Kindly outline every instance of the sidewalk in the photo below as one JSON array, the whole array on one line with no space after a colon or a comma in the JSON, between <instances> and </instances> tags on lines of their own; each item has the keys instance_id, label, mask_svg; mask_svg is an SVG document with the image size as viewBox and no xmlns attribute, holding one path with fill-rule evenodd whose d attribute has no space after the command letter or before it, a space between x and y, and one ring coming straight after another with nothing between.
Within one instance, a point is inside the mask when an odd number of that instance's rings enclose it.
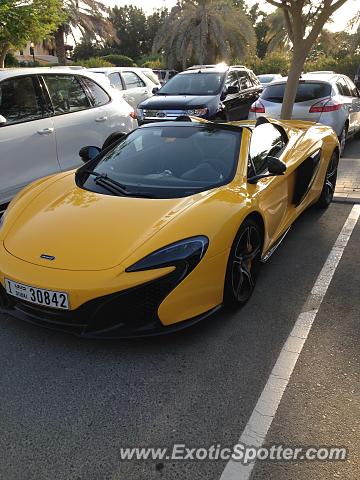
<instances>
[{"instance_id":1,"label":"sidewalk","mask_svg":"<svg viewBox=\"0 0 360 480\"><path fill-rule=\"evenodd\" d=\"M336 201L354 203L360 203L360 140L351 140L347 143L344 157L340 159L338 174L337 184L334 199Z\"/></svg>"}]
</instances>

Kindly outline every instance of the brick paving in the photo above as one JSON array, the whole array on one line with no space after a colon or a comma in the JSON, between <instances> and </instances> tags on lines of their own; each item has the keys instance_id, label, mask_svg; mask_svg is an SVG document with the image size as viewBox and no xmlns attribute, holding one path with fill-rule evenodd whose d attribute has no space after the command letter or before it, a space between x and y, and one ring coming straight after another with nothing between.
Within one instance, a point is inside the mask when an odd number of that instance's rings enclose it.
<instances>
[{"instance_id":1,"label":"brick paving","mask_svg":"<svg viewBox=\"0 0 360 480\"><path fill-rule=\"evenodd\" d=\"M360 203L360 140L350 140L347 144L344 157L340 159L338 173L337 185L334 200L355 203L353 202Z\"/></svg>"}]
</instances>

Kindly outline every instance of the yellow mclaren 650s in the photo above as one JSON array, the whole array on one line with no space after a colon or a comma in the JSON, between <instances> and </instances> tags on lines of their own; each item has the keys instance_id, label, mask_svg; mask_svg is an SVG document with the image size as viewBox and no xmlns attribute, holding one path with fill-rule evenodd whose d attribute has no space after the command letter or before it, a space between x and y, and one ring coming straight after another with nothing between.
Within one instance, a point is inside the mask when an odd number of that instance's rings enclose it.
<instances>
[{"instance_id":1,"label":"yellow mclaren 650s","mask_svg":"<svg viewBox=\"0 0 360 480\"><path fill-rule=\"evenodd\" d=\"M0 311L26 321L90 338L114 338L149 335L170 332L203 319L223 305L234 308L242 306L251 297L261 261L267 260L279 244L293 222L311 203L325 209L333 199L339 158L339 144L335 133L329 127L302 121L278 121L261 118L256 122L213 123L189 117L181 117L177 120L144 125L102 150L89 145L79 152L85 163L81 168L40 179L23 190L11 203L1 221L0 236Z\"/></svg>"}]
</instances>

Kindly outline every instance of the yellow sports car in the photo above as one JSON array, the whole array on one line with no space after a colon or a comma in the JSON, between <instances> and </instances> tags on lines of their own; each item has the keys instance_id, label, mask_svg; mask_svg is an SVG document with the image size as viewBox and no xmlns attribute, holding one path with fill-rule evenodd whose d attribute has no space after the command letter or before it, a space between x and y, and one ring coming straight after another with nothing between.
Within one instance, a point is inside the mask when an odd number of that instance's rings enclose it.
<instances>
[{"instance_id":1,"label":"yellow sports car","mask_svg":"<svg viewBox=\"0 0 360 480\"><path fill-rule=\"evenodd\" d=\"M0 226L0 311L36 324L71 332L83 337L127 337L170 332L206 317L222 305L237 307L243 305L251 296L261 261L267 260L300 213L313 203L325 209L333 199L339 156L339 144L333 129L317 124L295 121L278 121L261 118L255 123L246 121L227 124L213 123L183 116L176 121L144 125L101 151L91 146L79 151L85 163L78 171L65 172L41 179L26 188L11 202Z\"/></svg>"}]
</instances>

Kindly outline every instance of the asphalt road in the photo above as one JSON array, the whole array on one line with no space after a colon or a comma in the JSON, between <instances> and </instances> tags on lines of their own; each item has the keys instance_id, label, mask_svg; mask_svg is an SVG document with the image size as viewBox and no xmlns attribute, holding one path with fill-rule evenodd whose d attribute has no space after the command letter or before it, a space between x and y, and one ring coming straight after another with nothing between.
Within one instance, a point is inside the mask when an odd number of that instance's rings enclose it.
<instances>
[{"instance_id":1,"label":"asphalt road","mask_svg":"<svg viewBox=\"0 0 360 480\"><path fill-rule=\"evenodd\" d=\"M225 461L120 461L119 447L136 446L171 446L175 443L184 443L192 447L207 447L214 443L230 446L236 443L248 420L273 366L351 209L351 205L334 204L325 212L311 209L297 221L278 250L262 270L255 293L247 306L232 316L221 312L188 330L166 337L111 342L81 341L73 337L37 328L10 318L0 316L0 480L198 480L218 480L225 466ZM359 462L359 393L358 362L360 295L359 254L360 227L357 226L346 249L315 324L275 418L267 442L297 444L345 444L351 447L349 461L329 468L323 461L305 465L264 463L255 467L253 479L300 480L307 478L311 480L337 478L353 480L360 479Z\"/></svg>"}]
</instances>

